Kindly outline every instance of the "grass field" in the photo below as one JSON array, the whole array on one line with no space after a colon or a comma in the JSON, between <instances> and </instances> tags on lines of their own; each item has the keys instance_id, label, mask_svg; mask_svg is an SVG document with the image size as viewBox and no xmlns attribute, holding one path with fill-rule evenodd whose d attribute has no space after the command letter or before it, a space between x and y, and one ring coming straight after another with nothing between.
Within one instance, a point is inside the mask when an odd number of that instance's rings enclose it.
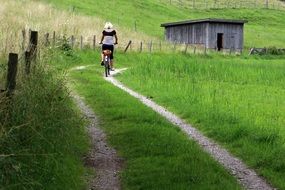
<instances>
[{"instance_id":1,"label":"grass field","mask_svg":"<svg viewBox=\"0 0 285 190\"><path fill-rule=\"evenodd\" d=\"M13 104L6 105L6 99L0 96L0 188L17 189L21 186L27 189L81 189L85 187L86 172L80 158L86 153L88 144L85 132L82 127L84 123L70 99L63 74L52 69L63 71L78 64L95 64L90 70L73 72L70 76L74 79L73 84L101 118L100 126L107 132L109 141L125 160L125 168L121 175L124 189L210 189L240 189L235 179L176 128L126 94L106 83L101 77L102 68L98 67L99 59L99 52L88 51L78 52L71 50L64 52L58 48L46 54L49 59L45 61L43 51L41 60L45 65L31 79L18 84ZM285 171L285 135L284 126L285 120L284 57L265 56L261 57L236 56L226 56L215 54L204 56L194 56L168 53L152 54L124 54L116 52L116 67L126 66L130 69L118 78L126 84L170 109L230 150L234 154L241 158L277 188L285 189L284 175ZM210 17L244 19L249 21L245 28L245 48L275 46L284 48L285 40L283 33L285 26L285 11L266 9L189 9L157 0L136 1L122 0L118 1L76 0L51 0L31 1L3 0L0 9L2 27L0 29L0 88L4 88L7 52L18 51L21 45L21 28L40 30L41 40L44 33L55 31L62 35L83 35L87 37L94 35L100 36L105 21L111 21L118 31L120 44L130 39L135 41L163 40L163 29L159 25L165 22ZM263 1L257 0L261 6ZM25 79L22 75L18 79Z\"/></svg>"},{"instance_id":2,"label":"grass field","mask_svg":"<svg viewBox=\"0 0 285 190\"><path fill-rule=\"evenodd\" d=\"M100 118L100 126L107 132L108 140L123 158L125 167L120 175L122 181L123 189L209 189L240 189L235 179L217 163L199 148L199 147L177 128L168 123L166 120L150 109L143 105L137 100L118 89L105 81L102 76L103 69L90 58L94 56L94 52L88 52L82 60L82 64L89 64L94 65L84 70L73 71L70 75L72 79L72 83L76 90L84 97L86 101L94 110Z\"/></svg>"},{"instance_id":3,"label":"grass field","mask_svg":"<svg viewBox=\"0 0 285 190\"><path fill-rule=\"evenodd\" d=\"M285 112L285 90L284 86L285 78L284 72L285 68L284 58L264 57L224 57L220 55L214 55L206 57L200 56L171 55L165 54L145 55L129 54L126 56L119 56L120 63L128 63L131 68L118 78L135 90L140 92L149 97L153 97L154 101L165 106L201 130L210 137L218 141L230 150L236 155L241 158L250 166L254 168L276 186L281 189L285 189L284 177L285 167L284 153L285 133L284 124Z\"/></svg>"},{"instance_id":4,"label":"grass field","mask_svg":"<svg viewBox=\"0 0 285 190\"><path fill-rule=\"evenodd\" d=\"M129 28L135 33L135 22L139 36L142 33L162 39L164 38L163 28L159 27L161 23L177 21L190 19L207 18L209 17L218 18L245 19L249 21L245 26L245 45L247 48L252 47L267 47L271 46L284 47L285 42L285 38L282 32L285 26L285 11L261 9L220 9L198 10L193 10L183 9L166 3L162 3L159 1L131 1L127 0L113 1L99 1L87 0L79 2L76 0L43 0L41 1L50 2L58 8L66 10L70 10L71 7L75 7L75 12L82 14L99 17L105 20L111 21L116 26L123 26ZM126 34L119 31L119 37L126 37ZM107 11L104 7L108 7Z\"/></svg>"}]
</instances>

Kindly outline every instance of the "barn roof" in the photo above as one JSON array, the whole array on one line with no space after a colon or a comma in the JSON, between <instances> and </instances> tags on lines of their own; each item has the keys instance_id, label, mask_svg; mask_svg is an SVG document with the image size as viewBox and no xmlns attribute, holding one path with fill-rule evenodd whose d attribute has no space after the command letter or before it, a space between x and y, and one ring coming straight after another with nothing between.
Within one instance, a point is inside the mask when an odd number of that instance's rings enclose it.
<instances>
[{"instance_id":1,"label":"barn roof","mask_svg":"<svg viewBox=\"0 0 285 190\"><path fill-rule=\"evenodd\" d=\"M190 20L175 22L169 23L165 23L161 24L161 27L165 27L181 25L185 25L199 23L206 23L204 22L213 23L221 23L238 24L243 24L247 22L246 20L242 20L226 19L221 19L211 18L207 18L205 19Z\"/></svg>"}]
</instances>

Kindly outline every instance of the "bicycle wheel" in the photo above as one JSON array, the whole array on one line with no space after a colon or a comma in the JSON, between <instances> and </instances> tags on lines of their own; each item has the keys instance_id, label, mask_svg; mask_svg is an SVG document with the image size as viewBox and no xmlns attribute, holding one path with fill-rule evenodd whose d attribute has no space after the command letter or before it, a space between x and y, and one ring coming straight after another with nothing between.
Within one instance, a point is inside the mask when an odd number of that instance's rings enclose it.
<instances>
[{"instance_id":1,"label":"bicycle wheel","mask_svg":"<svg viewBox=\"0 0 285 190\"><path fill-rule=\"evenodd\" d=\"M110 58L107 56L106 55L104 60L105 72L105 77L109 77L107 76L110 75Z\"/></svg>"},{"instance_id":2,"label":"bicycle wheel","mask_svg":"<svg viewBox=\"0 0 285 190\"><path fill-rule=\"evenodd\" d=\"M108 60L108 70L107 68L108 71L108 75L110 75L110 57Z\"/></svg>"}]
</instances>

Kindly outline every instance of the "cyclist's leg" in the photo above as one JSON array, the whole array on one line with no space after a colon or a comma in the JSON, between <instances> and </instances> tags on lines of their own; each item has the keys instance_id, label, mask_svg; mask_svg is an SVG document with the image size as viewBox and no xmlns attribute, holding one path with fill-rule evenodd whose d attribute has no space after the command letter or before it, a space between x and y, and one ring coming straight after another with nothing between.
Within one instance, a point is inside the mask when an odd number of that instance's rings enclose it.
<instances>
[{"instance_id":1,"label":"cyclist's leg","mask_svg":"<svg viewBox=\"0 0 285 190\"><path fill-rule=\"evenodd\" d=\"M101 64L103 67L104 63L104 56L103 51L107 49L107 48L106 44L104 44L102 45L101 58Z\"/></svg>"},{"instance_id":2,"label":"cyclist's leg","mask_svg":"<svg viewBox=\"0 0 285 190\"><path fill-rule=\"evenodd\" d=\"M114 70L114 58L113 54L114 50L114 45L113 45L111 46L110 47L111 53L110 58L110 62L111 70Z\"/></svg>"}]
</instances>

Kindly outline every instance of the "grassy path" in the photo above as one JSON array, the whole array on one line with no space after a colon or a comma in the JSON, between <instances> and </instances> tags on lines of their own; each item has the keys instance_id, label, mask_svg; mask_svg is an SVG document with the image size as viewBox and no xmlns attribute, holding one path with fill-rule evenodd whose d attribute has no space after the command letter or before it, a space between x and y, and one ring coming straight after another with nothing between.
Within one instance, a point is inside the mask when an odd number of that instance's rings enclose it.
<instances>
[{"instance_id":1,"label":"grassy path","mask_svg":"<svg viewBox=\"0 0 285 190\"><path fill-rule=\"evenodd\" d=\"M221 189L242 189L237 182L228 172L198 146L195 142L191 140L179 129L135 99L107 82L102 77L102 68L96 67L79 70L75 70L71 71L70 76L73 81L73 86L79 94L85 98L85 100L99 117L99 127L103 129L107 136L107 140L117 151L118 155L124 159L124 167L120 174L120 178L122 185L122 189Z\"/></svg>"},{"instance_id":2,"label":"grassy path","mask_svg":"<svg viewBox=\"0 0 285 190\"><path fill-rule=\"evenodd\" d=\"M260 189L267 190L274 189L264 180L257 175L256 172L250 169L240 160L232 155L220 146L203 135L196 129L191 126L174 114L166 110L166 108L160 106L148 98L141 95L132 90L125 86L113 77L104 78L110 82L117 87L125 91L129 94L138 99L144 104L151 108L158 113L164 117L173 124L177 126L183 130L187 135L193 139L207 152L221 164L231 172L246 189L256 189L256 190ZM114 75L120 72L122 70L118 70L118 71L112 74Z\"/></svg>"},{"instance_id":3,"label":"grassy path","mask_svg":"<svg viewBox=\"0 0 285 190\"><path fill-rule=\"evenodd\" d=\"M116 151L107 144L106 140L106 136L104 132L98 127L98 121L96 116L92 110L86 105L83 99L79 96L73 93L72 97L73 97L77 105L86 118L89 120L88 132L91 140L91 148L87 157L85 160L86 166L96 173L96 177L91 176L88 185L88 189L94 189L99 190L104 189L109 190L107 189L117 190L121 189L121 187L118 174L120 170L122 165L121 160L117 155Z\"/></svg>"}]
</instances>

